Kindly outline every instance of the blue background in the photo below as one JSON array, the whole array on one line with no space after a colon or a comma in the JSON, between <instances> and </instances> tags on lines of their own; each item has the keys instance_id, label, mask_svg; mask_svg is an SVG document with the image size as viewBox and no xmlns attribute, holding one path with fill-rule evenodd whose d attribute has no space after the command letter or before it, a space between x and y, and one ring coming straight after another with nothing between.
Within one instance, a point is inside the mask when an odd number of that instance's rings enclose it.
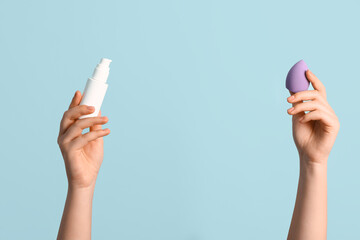
<instances>
[{"instance_id":1,"label":"blue background","mask_svg":"<svg viewBox=\"0 0 360 240\"><path fill-rule=\"evenodd\" d=\"M0 1L1 130L0 219L0 239L52 239L56 237L66 195L67 183L63 161L56 142L60 120L77 88L82 91L88 78L101 57L112 58L109 87L102 109L103 114L109 117L108 127L113 131L105 140L105 156L96 187L93 210L93 239L187 239L191 240L234 239L285 239L293 210L298 180L298 158L291 134L291 120L285 111L290 107L286 100L288 93L284 86L287 70L302 58L327 87L329 101L337 113L341 122L341 129L328 165L329 201L328 239L360 239L359 146L359 50L360 35L358 29L360 18L358 1L345 1L338 4L327 1L180 1L157 0L148 1Z\"/></svg>"}]
</instances>

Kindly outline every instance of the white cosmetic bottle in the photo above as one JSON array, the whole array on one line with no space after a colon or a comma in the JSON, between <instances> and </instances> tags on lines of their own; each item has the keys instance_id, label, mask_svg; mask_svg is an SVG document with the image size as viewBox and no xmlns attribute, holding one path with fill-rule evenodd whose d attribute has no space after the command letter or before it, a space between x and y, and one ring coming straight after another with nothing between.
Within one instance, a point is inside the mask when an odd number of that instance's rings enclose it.
<instances>
[{"instance_id":1,"label":"white cosmetic bottle","mask_svg":"<svg viewBox=\"0 0 360 240\"><path fill-rule=\"evenodd\" d=\"M80 119L85 118L98 116L102 103L108 87L108 85L106 82L109 74L109 70L110 70L109 66L112 60L104 58L102 58L100 62L96 67L91 78L88 78L83 94L82 100L80 104L81 105L95 106L95 111L90 114L81 116Z\"/></svg>"}]
</instances>

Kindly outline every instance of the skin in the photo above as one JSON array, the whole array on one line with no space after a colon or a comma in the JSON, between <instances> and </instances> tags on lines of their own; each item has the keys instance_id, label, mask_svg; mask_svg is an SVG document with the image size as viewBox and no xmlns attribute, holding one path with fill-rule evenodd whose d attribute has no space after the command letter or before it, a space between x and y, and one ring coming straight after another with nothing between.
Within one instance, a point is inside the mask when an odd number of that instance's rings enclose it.
<instances>
[{"instance_id":1,"label":"skin","mask_svg":"<svg viewBox=\"0 0 360 240\"><path fill-rule=\"evenodd\" d=\"M293 129L293 137L299 153L300 163L300 174L296 201L288 236L288 240L325 240L327 232L327 161L331 150L335 142L340 126L339 121L334 111L328 103L326 97L326 91L324 86L316 76L308 69L305 75L315 89L291 94L286 100L293 105L288 111L288 114L292 115Z\"/></svg>"},{"instance_id":2,"label":"skin","mask_svg":"<svg viewBox=\"0 0 360 240\"><path fill-rule=\"evenodd\" d=\"M60 124L60 129L58 139L58 144L61 150L64 159L68 183L68 193L60 226L57 239L75 239L80 240L87 239L91 239L91 230L92 202L96 180L103 158L103 137L110 133L110 129L102 129L102 125L108 122L107 117L101 117L101 113L96 117L81 119L77 119L81 116L94 112L94 107L83 105L79 105L82 97L80 92L76 91L68 110L64 114ZM82 134L83 129L90 128L88 133Z\"/></svg>"},{"instance_id":3,"label":"skin","mask_svg":"<svg viewBox=\"0 0 360 240\"><path fill-rule=\"evenodd\" d=\"M300 163L300 172L297 196L292 220L288 236L289 240L326 240L327 216L327 160L336 138L340 125L337 117L327 101L325 87L315 75L308 70L305 75L315 89L294 94L286 100L294 106L288 110L288 114L293 115L293 137L299 153ZM77 90L68 109L64 114L60 127L58 142L64 159L68 181L68 192L63 215L57 239L91 239L91 224L92 202L96 180L103 158L103 137L111 132L107 129L102 129L102 125L108 121L106 117L97 117L78 120L80 116L92 113L94 108L86 106L79 106L81 99L81 93ZM89 127L90 133L82 134L82 130Z\"/></svg>"}]
</instances>

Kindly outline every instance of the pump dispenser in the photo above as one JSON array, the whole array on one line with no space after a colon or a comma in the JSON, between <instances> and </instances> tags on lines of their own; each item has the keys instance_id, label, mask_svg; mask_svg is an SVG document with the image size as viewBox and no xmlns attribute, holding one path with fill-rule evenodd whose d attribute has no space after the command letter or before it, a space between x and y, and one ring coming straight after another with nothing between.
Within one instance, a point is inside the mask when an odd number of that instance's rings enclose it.
<instances>
[{"instance_id":1,"label":"pump dispenser","mask_svg":"<svg viewBox=\"0 0 360 240\"><path fill-rule=\"evenodd\" d=\"M82 100L80 104L81 105L95 106L95 111L90 114L81 116L80 119L90 117L94 117L98 116L102 103L108 87L107 80L109 74L109 70L110 70L109 66L112 60L104 58L102 58L100 62L94 70L92 77L88 79L84 90Z\"/></svg>"}]
</instances>

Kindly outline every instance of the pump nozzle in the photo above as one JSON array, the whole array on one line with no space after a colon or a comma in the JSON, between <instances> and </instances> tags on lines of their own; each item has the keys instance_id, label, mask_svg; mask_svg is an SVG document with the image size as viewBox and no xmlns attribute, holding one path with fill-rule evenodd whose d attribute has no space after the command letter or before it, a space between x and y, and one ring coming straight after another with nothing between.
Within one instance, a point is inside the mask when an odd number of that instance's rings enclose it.
<instances>
[{"instance_id":1,"label":"pump nozzle","mask_svg":"<svg viewBox=\"0 0 360 240\"><path fill-rule=\"evenodd\" d=\"M109 67L109 66L112 61L112 60L106 58L102 58L99 64L104 65L108 67Z\"/></svg>"},{"instance_id":2,"label":"pump nozzle","mask_svg":"<svg viewBox=\"0 0 360 240\"><path fill-rule=\"evenodd\" d=\"M93 73L92 79L98 81L100 81L106 83L109 73L109 66L112 61L112 60L106 58L102 58L100 62L95 69Z\"/></svg>"}]
</instances>

